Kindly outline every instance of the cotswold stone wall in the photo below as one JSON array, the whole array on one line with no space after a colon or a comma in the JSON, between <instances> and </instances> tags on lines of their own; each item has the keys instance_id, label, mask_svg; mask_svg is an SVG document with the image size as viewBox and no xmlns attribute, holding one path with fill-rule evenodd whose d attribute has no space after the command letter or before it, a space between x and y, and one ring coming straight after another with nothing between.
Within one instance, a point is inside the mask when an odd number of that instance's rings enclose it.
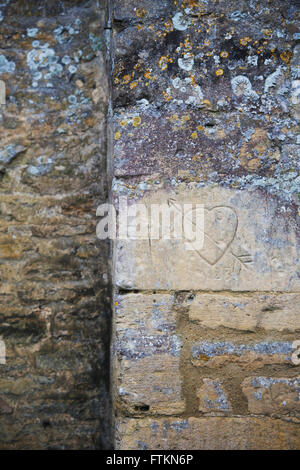
<instances>
[{"instance_id":1,"label":"cotswold stone wall","mask_svg":"<svg viewBox=\"0 0 300 470\"><path fill-rule=\"evenodd\" d=\"M92 449L110 447L110 427L108 391L109 365L108 349L110 313L109 293L108 246L96 240L96 206L106 200L106 130L107 84L105 60L105 1L2 0L0 7L0 80L6 84L6 106L0 106L0 338L6 345L6 364L0 363L0 449Z\"/></svg>"},{"instance_id":2,"label":"cotswold stone wall","mask_svg":"<svg viewBox=\"0 0 300 470\"><path fill-rule=\"evenodd\" d=\"M113 438L116 449L300 449L300 368L294 342L300 339L298 221L299 194L300 38L298 1L268 0L174 0L2 0L0 7L0 449L88 449L111 448ZM113 245L113 293L110 280L110 245L96 238L96 208L108 199L117 204L123 196L131 204L167 204L176 218L184 203L204 205L204 246L187 246L184 240L166 240L151 238L151 228L146 240L120 240ZM113 301L112 365L110 369L111 297ZM114 430L111 421L110 382L112 386Z\"/></svg>"},{"instance_id":3,"label":"cotswold stone wall","mask_svg":"<svg viewBox=\"0 0 300 470\"><path fill-rule=\"evenodd\" d=\"M114 175L112 194L116 204L122 195L130 203L156 204L167 203L175 209L181 203L204 204L204 244L201 249L187 250L183 243L173 240L120 240L114 247L114 304L113 377L116 443L117 449L294 449L300 447L299 411L300 369L293 359L295 340L299 340L300 328L297 228L299 185L299 124L300 57L299 2L274 0L226 1L160 0L114 0L114 69L113 82L114 130Z\"/></svg>"}]
</instances>

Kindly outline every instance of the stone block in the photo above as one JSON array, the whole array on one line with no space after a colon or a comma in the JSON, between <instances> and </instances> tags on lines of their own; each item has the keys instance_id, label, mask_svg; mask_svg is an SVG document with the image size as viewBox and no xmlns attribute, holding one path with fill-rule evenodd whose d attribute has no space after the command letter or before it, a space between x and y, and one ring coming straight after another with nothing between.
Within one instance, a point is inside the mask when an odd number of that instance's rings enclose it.
<instances>
[{"instance_id":1,"label":"stone block","mask_svg":"<svg viewBox=\"0 0 300 470\"><path fill-rule=\"evenodd\" d=\"M175 414L182 413L185 407L181 389L180 362L180 340L176 334L176 312L171 308L175 299L171 295L160 295L129 294L116 296L115 304L115 342L114 367L115 395L116 407L128 413L135 415L148 413L155 414Z\"/></svg>"},{"instance_id":2,"label":"stone block","mask_svg":"<svg viewBox=\"0 0 300 470\"><path fill-rule=\"evenodd\" d=\"M197 396L199 399L199 411L206 413L210 413L214 412L227 414L232 411L231 405L228 399L222 383L219 379L203 378L203 384L197 391Z\"/></svg>"},{"instance_id":3,"label":"stone block","mask_svg":"<svg viewBox=\"0 0 300 470\"><path fill-rule=\"evenodd\" d=\"M277 365L275 364L289 365L293 364L291 360L293 351L292 343L288 341L263 341L256 343L248 344L238 343L227 341L212 342L206 341L196 343L192 347L192 364L199 367L209 367L214 368L221 366L233 364L237 364L242 368L254 370L262 367L265 365Z\"/></svg>"},{"instance_id":4,"label":"stone block","mask_svg":"<svg viewBox=\"0 0 300 470\"><path fill-rule=\"evenodd\" d=\"M244 294L201 294L195 294L193 301L189 303L189 320L205 327L212 328L225 327L237 330L246 331L255 331L258 327L266 330L287 331L296 331L300 329L300 298L299 294L279 294L275 295L262 293L254 293L250 295Z\"/></svg>"},{"instance_id":5,"label":"stone block","mask_svg":"<svg viewBox=\"0 0 300 470\"><path fill-rule=\"evenodd\" d=\"M300 378L298 377L291 378L253 376L245 379L242 384L242 389L247 398L249 411L254 414L273 415L285 415L289 414L299 416L300 412Z\"/></svg>"},{"instance_id":6,"label":"stone block","mask_svg":"<svg viewBox=\"0 0 300 470\"><path fill-rule=\"evenodd\" d=\"M296 222L293 214L278 214L278 204L275 199L265 198L259 191L244 191L214 187L200 187L196 184L181 184L176 188L167 190L159 189L146 190L144 196L135 201L129 200L129 204L136 202L143 204L148 208L147 222L152 224L148 209L153 204L166 204L183 220L184 204L197 204L204 207L203 246L187 244L187 238L156 239L150 235L142 239L119 240L116 244L116 270L115 282L118 287L127 290L135 289L152 290L206 290L220 291L224 290L241 291L282 291L295 292L299 291L300 283L296 272L299 261Z\"/></svg>"},{"instance_id":7,"label":"stone block","mask_svg":"<svg viewBox=\"0 0 300 470\"><path fill-rule=\"evenodd\" d=\"M121 450L300 450L300 429L298 424L277 419L266 418L240 417L235 418L223 417L191 418L185 419L167 418L153 419L149 418L141 420L135 419L124 419L117 422L117 432L116 449Z\"/></svg>"}]
</instances>

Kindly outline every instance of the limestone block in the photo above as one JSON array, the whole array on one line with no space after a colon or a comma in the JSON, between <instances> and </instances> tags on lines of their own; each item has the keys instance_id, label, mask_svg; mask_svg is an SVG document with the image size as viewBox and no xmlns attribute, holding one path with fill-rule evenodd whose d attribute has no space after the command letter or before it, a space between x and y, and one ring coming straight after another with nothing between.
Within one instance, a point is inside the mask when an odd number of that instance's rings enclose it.
<instances>
[{"instance_id":1,"label":"limestone block","mask_svg":"<svg viewBox=\"0 0 300 470\"><path fill-rule=\"evenodd\" d=\"M225 417L176 419L172 418L160 419L122 419L117 424L117 437L116 448L122 450L164 450L273 450L294 450L300 448L300 429L298 424L277 419L245 417L231 418Z\"/></svg>"},{"instance_id":2,"label":"limestone block","mask_svg":"<svg viewBox=\"0 0 300 470\"><path fill-rule=\"evenodd\" d=\"M252 344L246 344L227 341L211 342L207 341L204 341L193 344L192 348L192 364L199 367L209 367L214 368L218 366L233 364L238 364L243 368L255 370L269 364L292 364L291 358L293 351L292 343L288 341L263 341Z\"/></svg>"},{"instance_id":3,"label":"limestone block","mask_svg":"<svg viewBox=\"0 0 300 470\"><path fill-rule=\"evenodd\" d=\"M138 360L123 360L120 365L118 378L120 385L117 392L117 408L120 407L125 414L138 415L141 413L154 415L159 414L167 415L180 414L185 410L185 403L182 397L181 391L180 362L179 358L175 358L168 354L160 354L154 357L149 357Z\"/></svg>"},{"instance_id":4,"label":"limestone block","mask_svg":"<svg viewBox=\"0 0 300 470\"><path fill-rule=\"evenodd\" d=\"M115 346L114 357L115 397L116 407L128 413L136 415L141 413L162 414L177 414L183 412L185 407L181 392L180 361L179 355L180 349L180 340L175 332L176 326L176 312L171 308L174 301L173 295L160 295L128 294L116 296L115 304Z\"/></svg>"},{"instance_id":5,"label":"limestone block","mask_svg":"<svg viewBox=\"0 0 300 470\"><path fill-rule=\"evenodd\" d=\"M242 384L242 389L248 400L248 408L251 413L269 415L274 414L278 415L293 414L299 415L300 411L300 377L288 378L266 377L257 376L255 377L249 377L244 380Z\"/></svg>"},{"instance_id":6,"label":"limestone block","mask_svg":"<svg viewBox=\"0 0 300 470\"><path fill-rule=\"evenodd\" d=\"M256 191L244 191L214 187L199 187L195 184L181 184L175 189L146 191L143 197L139 198L138 203L149 207L153 204L168 204L175 213L182 210L185 204L199 204L204 206L204 243L202 248L187 246L186 239L153 239L152 235L148 239L120 240L116 243L115 281L118 287L124 289L165 290L208 290L219 291L223 290L242 291L299 291L300 284L296 271L299 264L295 221L294 216L279 214L278 202L274 199L263 197L263 193Z\"/></svg>"},{"instance_id":7,"label":"limestone block","mask_svg":"<svg viewBox=\"0 0 300 470\"><path fill-rule=\"evenodd\" d=\"M203 385L198 389L197 394L199 401L199 411L202 411L203 413L212 412L224 413L225 414L231 412L231 405L229 401L223 387L222 382L218 379L203 378Z\"/></svg>"},{"instance_id":8,"label":"limestone block","mask_svg":"<svg viewBox=\"0 0 300 470\"><path fill-rule=\"evenodd\" d=\"M300 329L300 298L299 294L280 294L274 295L270 294L258 293L237 295L223 294L196 294L189 306L189 320L200 325L211 328L216 328L222 326L233 329L245 331L253 331L257 328L280 331L286 330L295 331Z\"/></svg>"}]
</instances>

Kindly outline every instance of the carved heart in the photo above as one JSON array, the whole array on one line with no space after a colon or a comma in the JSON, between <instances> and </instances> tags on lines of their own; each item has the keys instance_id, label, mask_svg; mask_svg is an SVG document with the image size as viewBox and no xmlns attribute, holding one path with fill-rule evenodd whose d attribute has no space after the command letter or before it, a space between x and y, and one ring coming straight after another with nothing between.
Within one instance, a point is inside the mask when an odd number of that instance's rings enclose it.
<instances>
[{"instance_id":1,"label":"carved heart","mask_svg":"<svg viewBox=\"0 0 300 470\"><path fill-rule=\"evenodd\" d=\"M236 213L232 208L225 206L218 206L209 210L207 209L204 210L204 243L203 248L197 250L198 254L207 262L211 265L216 264L223 256L235 237L238 221Z\"/></svg>"}]
</instances>

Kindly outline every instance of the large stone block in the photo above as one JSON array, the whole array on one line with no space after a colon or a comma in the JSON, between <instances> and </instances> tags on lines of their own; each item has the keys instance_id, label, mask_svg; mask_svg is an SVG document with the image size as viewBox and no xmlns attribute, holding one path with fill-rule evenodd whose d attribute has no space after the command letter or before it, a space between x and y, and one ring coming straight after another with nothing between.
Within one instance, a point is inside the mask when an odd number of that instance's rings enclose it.
<instances>
[{"instance_id":1,"label":"large stone block","mask_svg":"<svg viewBox=\"0 0 300 470\"><path fill-rule=\"evenodd\" d=\"M274 365L279 364L288 365L292 365L293 344L288 341L263 341L255 343L246 343L248 344L226 341L213 342L205 341L196 343L192 347L192 364L199 367L209 367L214 369L218 366L237 364L243 368L252 370L260 368L266 365Z\"/></svg>"},{"instance_id":2,"label":"large stone block","mask_svg":"<svg viewBox=\"0 0 300 470\"><path fill-rule=\"evenodd\" d=\"M272 415L283 415L290 414L299 416L300 412L300 377L288 378L268 377L254 376L245 379L242 384L242 389L247 398L249 411L254 414Z\"/></svg>"},{"instance_id":3,"label":"large stone block","mask_svg":"<svg viewBox=\"0 0 300 470\"><path fill-rule=\"evenodd\" d=\"M250 295L244 294L205 294L201 293L194 296L193 300L188 302L189 306L189 320L202 326L211 328L224 327L245 331L254 331L258 328L269 330L283 331L284 330L295 331L300 329L300 298L299 294L279 294L275 295L262 293L254 293Z\"/></svg>"},{"instance_id":4,"label":"large stone block","mask_svg":"<svg viewBox=\"0 0 300 470\"><path fill-rule=\"evenodd\" d=\"M203 378L203 384L197 391L197 396L199 399L199 411L206 413L212 413L214 412L227 414L232 410L230 402L228 399L221 380L219 379Z\"/></svg>"},{"instance_id":5,"label":"large stone block","mask_svg":"<svg viewBox=\"0 0 300 470\"><path fill-rule=\"evenodd\" d=\"M170 354L160 354L156 356L144 358L137 360L125 360L121 362L117 379L120 384L116 393L116 408L118 408L126 415L141 415L150 414L177 415L182 413L185 409L185 402L182 396L180 369L180 359L172 357Z\"/></svg>"},{"instance_id":6,"label":"large stone block","mask_svg":"<svg viewBox=\"0 0 300 470\"><path fill-rule=\"evenodd\" d=\"M182 413L185 407L181 389L180 364L180 340L176 334L176 312L171 308L174 301L173 295L156 295L128 294L116 296L115 307L115 359L114 364L115 398L115 406L127 414L137 415L141 414L175 414Z\"/></svg>"},{"instance_id":7,"label":"large stone block","mask_svg":"<svg viewBox=\"0 0 300 470\"><path fill-rule=\"evenodd\" d=\"M172 418L160 419L122 419L117 424L117 437L116 448L122 450L164 450L291 450L300 449L300 428L298 424L269 418L240 417L236 418L218 417L210 417L208 418L199 418L177 419Z\"/></svg>"},{"instance_id":8,"label":"large stone block","mask_svg":"<svg viewBox=\"0 0 300 470\"><path fill-rule=\"evenodd\" d=\"M219 291L223 290L242 291L299 291L300 283L296 270L299 263L295 218L293 213L281 214L277 199L267 198L259 191L244 191L214 187L200 187L196 184L179 184L176 188L165 190L161 189L145 191L145 195L137 200L139 204L145 204L148 209L153 204L168 204L177 216L181 217L185 204L204 205L203 246L187 244L185 239L156 239L150 235L146 239L120 240L116 245L116 285L122 289L171 290L208 290ZM152 223L148 215L147 224Z\"/></svg>"}]
</instances>

